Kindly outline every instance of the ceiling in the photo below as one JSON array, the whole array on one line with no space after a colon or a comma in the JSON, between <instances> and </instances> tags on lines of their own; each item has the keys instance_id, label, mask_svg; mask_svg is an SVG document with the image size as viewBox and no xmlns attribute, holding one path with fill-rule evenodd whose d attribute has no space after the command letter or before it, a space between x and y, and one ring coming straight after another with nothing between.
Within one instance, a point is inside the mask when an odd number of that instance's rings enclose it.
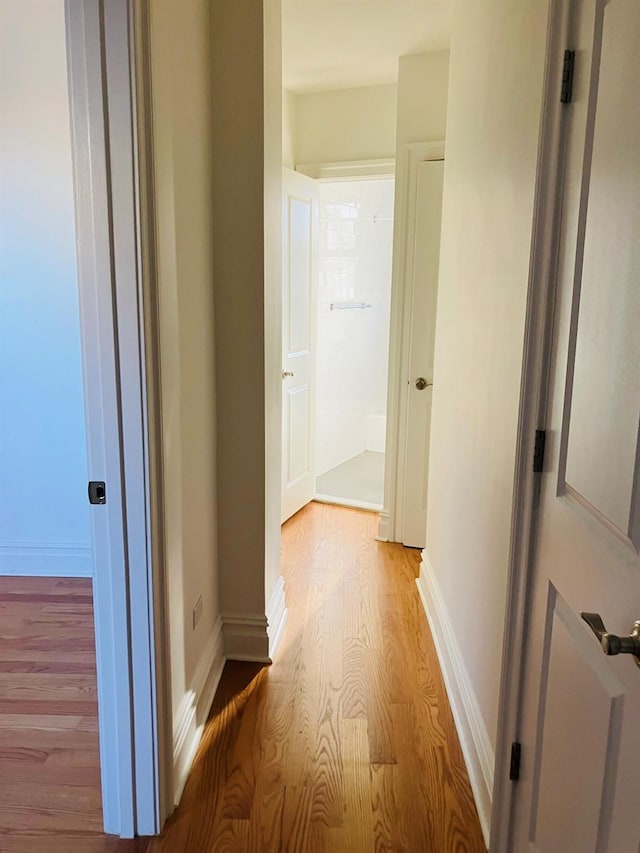
<instances>
[{"instance_id":1,"label":"ceiling","mask_svg":"<svg viewBox=\"0 0 640 853\"><path fill-rule=\"evenodd\" d=\"M399 56L449 48L454 0L283 0L283 87L297 93L393 83L397 81L397 65Z\"/></svg>"}]
</instances>

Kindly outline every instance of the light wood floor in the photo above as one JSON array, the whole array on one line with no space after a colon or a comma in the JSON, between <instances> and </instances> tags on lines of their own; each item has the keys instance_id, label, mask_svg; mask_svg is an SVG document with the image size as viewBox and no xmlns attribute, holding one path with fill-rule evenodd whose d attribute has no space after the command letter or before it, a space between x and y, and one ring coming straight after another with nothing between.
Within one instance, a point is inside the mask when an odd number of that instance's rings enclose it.
<instances>
[{"instance_id":1,"label":"light wood floor","mask_svg":"<svg viewBox=\"0 0 640 853\"><path fill-rule=\"evenodd\" d=\"M485 850L464 764L431 639L415 586L419 552L375 541L377 515L313 503L287 523L283 530L283 562L289 617L273 666L261 668L252 665L228 664L181 804L161 837L150 843L149 853L271 851L291 853L407 851L411 853L474 853Z\"/></svg>"},{"instance_id":2,"label":"light wood floor","mask_svg":"<svg viewBox=\"0 0 640 853\"><path fill-rule=\"evenodd\" d=\"M16 832L31 825L31 812L44 812L31 781L5 777L3 769L28 765L10 750L19 742L10 735L0 765L0 853L104 853L210 853L317 853L405 851L409 853L477 853L486 851L429 630L415 589L419 552L375 541L377 515L312 503L283 527L283 562L289 617L273 666L227 663L182 802L158 839L132 842L110 840L80 828L53 835L42 829L40 839L19 837ZM78 775L67 775L83 761L96 772L97 741L86 714L75 714L63 707L78 724L73 736L92 737L91 745L78 741L67 747L58 746L66 773L57 777L59 788L85 792ZM81 813L97 821L100 807L93 794L79 793L77 798L59 794L71 822ZM0 725L10 730L23 705L6 710L3 690ZM46 767L49 748L19 747L41 765ZM17 615L11 615L0 631L2 642L15 636ZM2 649L0 666L32 659L11 653ZM70 664L84 664L69 656L80 651L59 648ZM23 802L14 806L22 785ZM23 804L31 797L31 811Z\"/></svg>"},{"instance_id":3,"label":"light wood floor","mask_svg":"<svg viewBox=\"0 0 640 853\"><path fill-rule=\"evenodd\" d=\"M103 837L102 828L96 688L96 670L91 581L83 579L22 578L0 577L0 853L19 853L68 851L71 843L80 852L115 850L114 842Z\"/></svg>"}]
</instances>

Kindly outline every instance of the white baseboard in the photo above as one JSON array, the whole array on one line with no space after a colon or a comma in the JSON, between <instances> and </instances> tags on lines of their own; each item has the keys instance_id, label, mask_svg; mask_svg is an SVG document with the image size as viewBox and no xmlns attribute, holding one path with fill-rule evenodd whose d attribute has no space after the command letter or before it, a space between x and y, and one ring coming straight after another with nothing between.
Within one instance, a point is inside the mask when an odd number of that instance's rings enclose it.
<instances>
[{"instance_id":1,"label":"white baseboard","mask_svg":"<svg viewBox=\"0 0 640 853\"><path fill-rule=\"evenodd\" d=\"M222 615L225 657L230 660L250 661L266 663L271 663L269 647L268 621L266 615L256 614L226 614Z\"/></svg>"},{"instance_id":2,"label":"white baseboard","mask_svg":"<svg viewBox=\"0 0 640 853\"><path fill-rule=\"evenodd\" d=\"M92 547L80 543L14 542L2 542L0 546L0 575L7 576L62 577L92 577L93 573Z\"/></svg>"},{"instance_id":3,"label":"white baseboard","mask_svg":"<svg viewBox=\"0 0 640 853\"><path fill-rule=\"evenodd\" d=\"M268 632L269 640L269 655L272 660L280 640L288 615L288 611L286 607L284 585L284 578L280 575L267 607Z\"/></svg>"},{"instance_id":4,"label":"white baseboard","mask_svg":"<svg viewBox=\"0 0 640 853\"><path fill-rule=\"evenodd\" d=\"M376 537L377 541L387 542L391 540L391 520L389 511L383 508L380 512L380 517L378 527L378 533Z\"/></svg>"},{"instance_id":5,"label":"white baseboard","mask_svg":"<svg viewBox=\"0 0 640 853\"><path fill-rule=\"evenodd\" d=\"M218 617L208 642L201 656L189 689L180 703L173 727L173 761L174 803L178 804L191 768L224 666L222 619Z\"/></svg>"},{"instance_id":6,"label":"white baseboard","mask_svg":"<svg viewBox=\"0 0 640 853\"><path fill-rule=\"evenodd\" d=\"M346 498L327 495L316 493L313 499L314 501L331 505L365 510L365 511L380 513L381 508L380 504Z\"/></svg>"},{"instance_id":7,"label":"white baseboard","mask_svg":"<svg viewBox=\"0 0 640 853\"><path fill-rule=\"evenodd\" d=\"M424 551L420 574L416 582L431 630L448 696L466 764L485 841L488 848L491 819L492 797L495 756L472 684L469 678L459 644L455 637L446 607L427 557Z\"/></svg>"}]
</instances>

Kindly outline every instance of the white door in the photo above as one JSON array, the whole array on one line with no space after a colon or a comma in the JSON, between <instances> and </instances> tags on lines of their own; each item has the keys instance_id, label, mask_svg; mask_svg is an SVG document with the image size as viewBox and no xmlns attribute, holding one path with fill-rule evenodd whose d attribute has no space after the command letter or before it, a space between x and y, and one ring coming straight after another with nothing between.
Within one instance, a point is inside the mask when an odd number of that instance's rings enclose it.
<instances>
[{"instance_id":1,"label":"white door","mask_svg":"<svg viewBox=\"0 0 640 853\"><path fill-rule=\"evenodd\" d=\"M409 547L425 547L430 429L432 398L435 323L439 262L444 161L422 159L410 164L409 203L407 222L407 255L405 263L407 298L404 327L409 333L405 404L406 408L403 469L400 516L400 540Z\"/></svg>"},{"instance_id":2,"label":"white door","mask_svg":"<svg viewBox=\"0 0 640 853\"><path fill-rule=\"evenodd\" d=\"M547 455L541 482L521 720L522 768L516 791L511 850L550 853L637 853L640 847L640 670L630 653L608 658L580 612L599 613L609 632L628 637L640 615L640 449L638 431L640 408L640 27L639 0L574 0L571 48L577 50L573 102L565 107L569 134L547 418Z\"/></svg>"},{"instance_id":3,"label":"white door","mask_svg":"<svg viewBox=\"0 0 640 853\"><path fill-rule=\"evenodd\" d=\"M105 832L129 837L158 833L169 812L166 774L171 772L163 722L169 702L163 647L163 608L156 611L162 532L157 463L153 449L159 447L159 397L152 380L153 345L145 351L145 327L156 319L145 285L143 289L140 242L147 243L154 217L137 217L145 195L138 165L146 169L144 138L136 137L134 92L131 83L135 60L129 4L65 0L76 217L76 244L82 343L89 479L103 483L102 500L91 504L92 548L103 815Z\"/></svg>"},{"instance_id":4,"label":"white door","mask_svg":"<svg viewBox=\"0 0 640 853\"><path fill-rule=\"evenodd\" d=\"M283 294L282 353L283 401L282 424L283 449L282 490L282 518L283 522L314 498L315 493L314 442L315 329L318 231L318 210L317 185L314 180L288 169L283 169Z\"/></svg>"}]
</instances>

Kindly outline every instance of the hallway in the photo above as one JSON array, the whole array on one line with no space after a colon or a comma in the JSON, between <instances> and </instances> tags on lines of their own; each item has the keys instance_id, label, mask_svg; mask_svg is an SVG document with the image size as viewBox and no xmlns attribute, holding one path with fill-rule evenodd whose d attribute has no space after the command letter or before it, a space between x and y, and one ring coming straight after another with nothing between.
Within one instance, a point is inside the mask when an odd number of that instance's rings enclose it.
<instances>
[{"instance_id":1,"label":"hallway","mask_svg":"<svg viewBox=\"0 0 640 853\"><path fill-rule=\"evenodd\" d=\"M415 587L419 552L375 541L377 515L312 502L283 526L283 573L287 583L288 621L272 667L228 662L180 807L159 838L149 842L148 853L203 853L207 851L287 851L291 853L397 851L415 853L475 853L485 850L464 764L427 625Z\"/></svg>"},{"instance_id":2,"label":"hallway","mask_svg":"<svg viewBox=\"0 0 640 853\"><path fill-rule=\"evenodd\" d=\"M60 701L46 713L74 713L68 724L82 723L67 744L69 732L58 729L68 718L53 717L47 722L48 744L71 763L46 771L43 734L35 752L7 726L2 764L7 801L0 838L0 853L28 853L45 848L52 853L242 853L361 853L391 851L414 853L475 853L485 850L468 780L428 628L415 585L420 552L375 541L376 514L312 502L283 526L282 550L289 616L273 666L228 662L181 803L159 839L128 841L104 837L99 831L99 800L93 797L92 812L82 786L92 784L97 795L97 730L88 726L90 708L76 704L79 698L96 701L84 680L71 712ZM50 647L57 661L63 641L69 678L88 679L94 659L77 675L89 649L77 644L86 640L93 656L92 601L79 581L54 590L66 600L64 631L76 633ZM32 796L34 778L39 790L50 781L48 802L31 802L27 810L17 802L21 782L29 781ZM15 579L6 579L4 606L16 614ZM27 721L45 721L38 704L30 695ZM22 595L35 631L35 596ZM15 715L17 699L5 700L2 712ZM39 662L32 678L51 679ZM18 654L8 646L4 656L10 661ZM45 607L57 606L49 593ZM23 718L4 717L5 725ZM78 639L80 619L85 630Z\"/></svg>"}]
</instances>

